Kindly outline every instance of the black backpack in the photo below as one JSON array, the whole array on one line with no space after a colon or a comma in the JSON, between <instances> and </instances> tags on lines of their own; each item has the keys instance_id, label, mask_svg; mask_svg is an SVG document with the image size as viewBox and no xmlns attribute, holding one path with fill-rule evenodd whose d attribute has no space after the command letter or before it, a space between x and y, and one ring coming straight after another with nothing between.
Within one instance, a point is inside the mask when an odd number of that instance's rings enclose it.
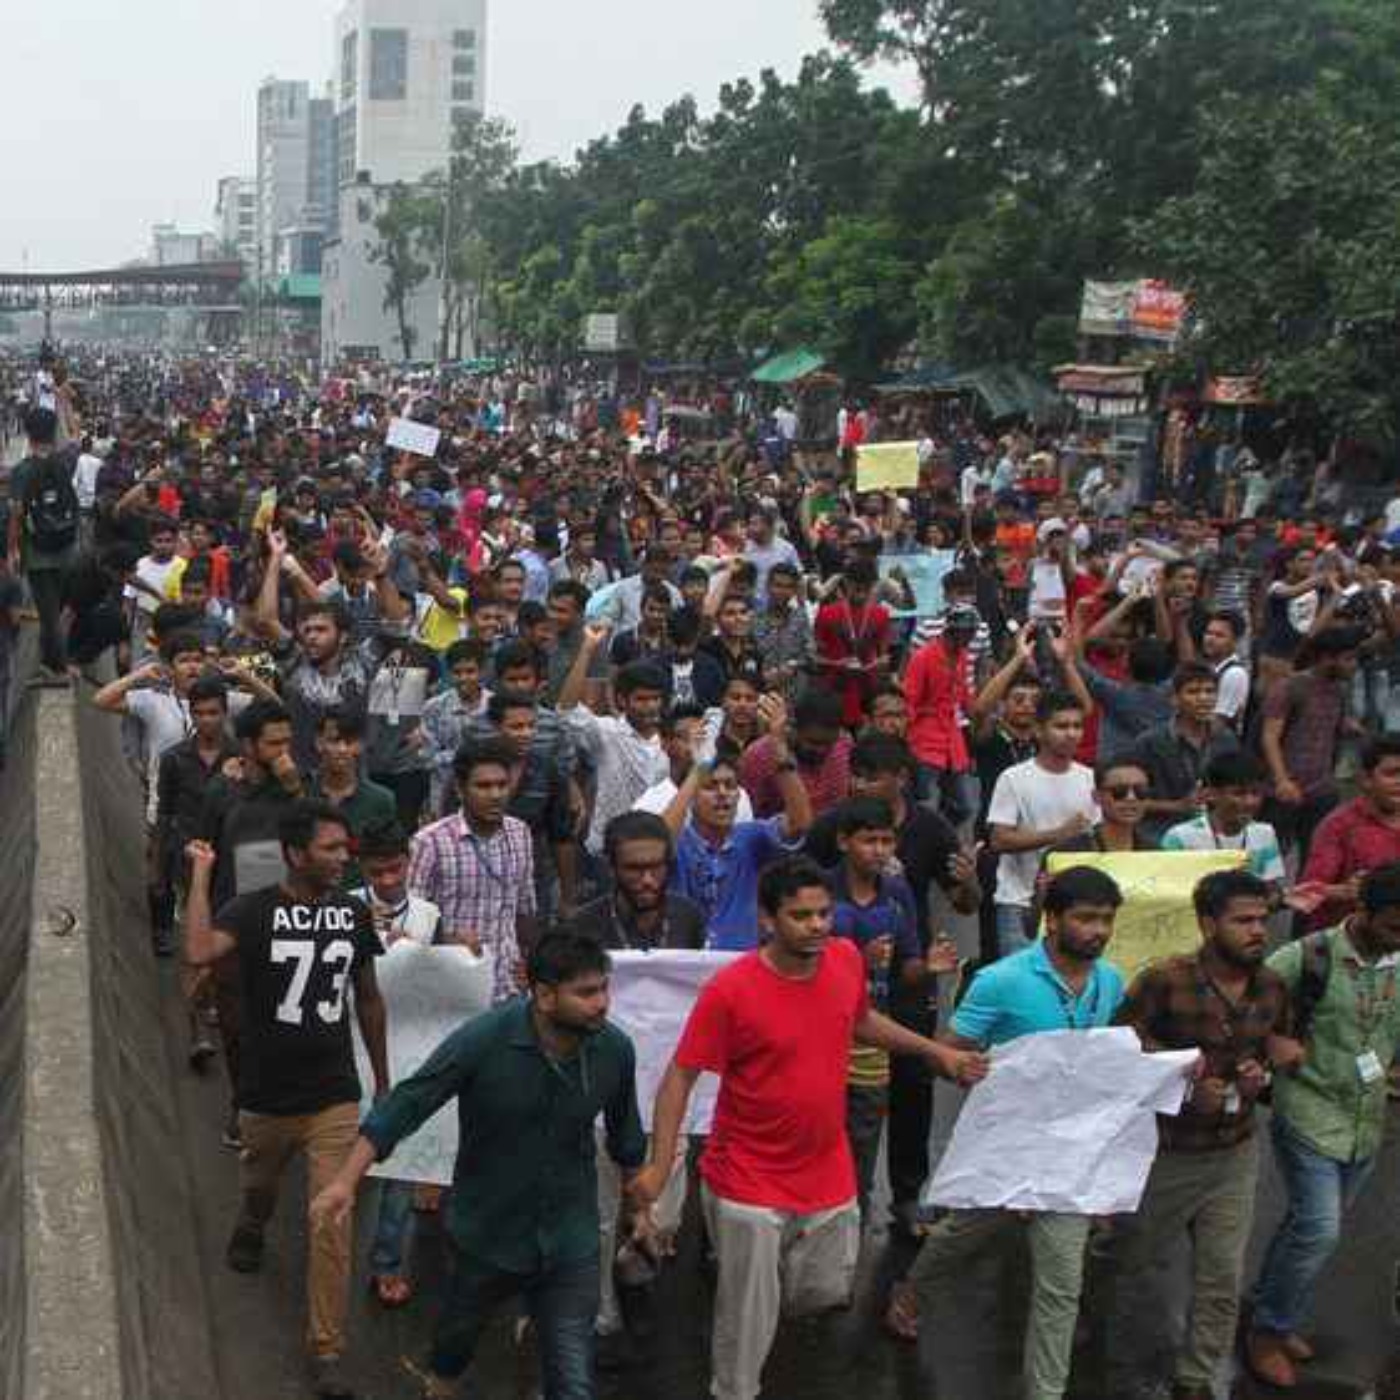
<instances>
[{"instance_id":1,"label":"black backpack","mask_svg":"<svg viewBox=\"0 0 1400 1400\"><path fill-rule=\"evenodd\" d=\"M61 552L76 543L79 535L80 507L73 479L73 463L67 456L55 454L32 460L20 505L22 522L26 536L36 550L46 553Z\"/></svg>"},{"instance_id":2,"label":"black backpack","mask_svg":"<svg viewBox=\"0 0 1400 1400\"><path fill-rule=\"evenodd\" d=\"M1301 941L1301 964L1298 982L1293 991L1293 1038L1306 1043L1310 1035L1316 1011L1326 992L1330 976L1332 957L1331 943L1326 931L1320 931L1305 936Z\"/></svg>"}]
</instances>

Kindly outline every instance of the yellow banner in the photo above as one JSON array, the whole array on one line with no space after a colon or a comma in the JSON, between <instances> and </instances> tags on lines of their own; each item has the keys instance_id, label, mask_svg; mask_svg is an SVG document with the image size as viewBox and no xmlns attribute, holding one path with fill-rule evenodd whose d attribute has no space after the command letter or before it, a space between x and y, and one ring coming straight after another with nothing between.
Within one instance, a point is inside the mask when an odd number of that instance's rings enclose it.
<instances>
[{"instance_id":1,"label":"yellow banner","mask_svg":"<svg viewBox=\"0 0 1400 1400\"><path fill-rule=\"evenodd\" d=\"M856 482L858 491L913 489L917 487L919 476L917 442L864 444L857 449L857 465Z\"/></svg>"},{"instance_id":2,"label":"yellow banner","mask_svg":"<svg viewBox=\"0 0 1400 1400\"><path fill-rule=\"evenodd\" d=\"M1113 877L1125 898L1117 916L1113 936L1105 956L1130 981L1147 964L1172 955L1196 952L1202 940L1191 901L1196 883L1209 873L1242 867L1246 859L1244 851L1210 852L1092 853L1059 852L1050 854L1046 867L1051 874L1076 866L1091 866Z\"/></svg>"}]
</instances>

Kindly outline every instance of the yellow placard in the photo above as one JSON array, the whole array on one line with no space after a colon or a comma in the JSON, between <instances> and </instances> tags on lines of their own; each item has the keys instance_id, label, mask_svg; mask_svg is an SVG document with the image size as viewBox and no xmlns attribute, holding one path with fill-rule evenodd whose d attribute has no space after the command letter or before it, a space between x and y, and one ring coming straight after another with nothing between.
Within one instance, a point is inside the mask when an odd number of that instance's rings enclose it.
<instances>
[{"instance_id":1,"label":"yellow placard","mask_svg":"<svg viewBox=\"0 0 1400 1400\"><path fill-rule=\"evenodd\" d=\"M1105 956L1130 982L1144 966L1165 957L1196 952L1202 940L1191 900L1195 885L1207 874L1242 867L1247 859L1243 850L1214 852L1052 853L1046 863L1051 874L1076 866L1089 866L1103 871L1116 881L1125 899L1115 921L1114 934Z\"/></svg>"},{"instance_id":2,"label":"yellow placard","mask_svg":"<svg viewBox=\"0 0 1400 1400\"><path fill-rule=\"evenodd\" d=\"M917 442L865 444L857 448L857 465L856 482L858 491L913 489L917 487L919 478Z\"/></svg>"},{"instance_id":3,"label":"yellow placard","mask_svg":"<svg viewBox=\"0 0 1400 1400\"><path fill-rule=\"evenodd\" d=\"M257 532L265 532L270 528L278 503L278 490L274 487L265 490L260 494L259 503L252 522L252 531Z\"/></svg>"}]
</instances>

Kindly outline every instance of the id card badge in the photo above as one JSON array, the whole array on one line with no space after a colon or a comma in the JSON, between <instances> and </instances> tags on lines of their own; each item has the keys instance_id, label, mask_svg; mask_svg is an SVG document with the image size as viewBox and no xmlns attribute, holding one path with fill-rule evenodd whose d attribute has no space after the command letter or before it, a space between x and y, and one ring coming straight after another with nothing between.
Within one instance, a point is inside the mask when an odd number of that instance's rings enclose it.
<instances>
[{"instance_id":1,"label":"id card badge","mask_svg":"<svg viewBox=\"0 0 1400 1400\"><path fill-rule=\"evenodd\" d=\"M1367 1050L1357 1056L1356 1062L1358 1074L1362 1083L1368 1085L1382 1079L1385 1075L1385 1069L1377 1055L1373 1050Z\"/></svg>"}]
</instances>

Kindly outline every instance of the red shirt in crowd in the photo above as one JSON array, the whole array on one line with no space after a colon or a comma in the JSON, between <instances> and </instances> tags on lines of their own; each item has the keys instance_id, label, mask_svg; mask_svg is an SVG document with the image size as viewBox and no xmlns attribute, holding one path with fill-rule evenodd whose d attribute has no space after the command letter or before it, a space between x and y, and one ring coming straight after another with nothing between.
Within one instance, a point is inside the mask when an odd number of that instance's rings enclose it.
<instances>
[{"instance_id":1,"label":"red shirt in crowd","mask_svg":"<svg viewBox=\"0 0 1400 1400\"><path fill-rule=\"evenodd\" d=\"M1354 876L1400 860L1400 827L1389 823L1366 797L1357 797L1334 809L1317 827L1299 883L1345 884ZM1356 911L1356 905L1329 898L1306 918L1309 929L1329 928Z\"/></svg>"},{"instance_id":2,"label":"red shirt in crowd","mask_svg":"<svg viewBox=\"0 0 1400 1400\"><path fill-rule=\"evenodd\" d=\"M718 973L702 990L675 1051L675 1062L684 1069L716 1073L721 1080L713 1123L700 1169L708 1188L724 1199L805 1215L845 1205L857 1195L854 1168L846 1131L846 1086L854 1028L867 1010L865 964L854 943L833 939L826 945L817 973L810 979L788 978L771 969L758 952L747 953Z\"/></svg>"},{"instance_id":3,"label":"red shirt in crowd","mask_svg":"<svg viewBox=\"0 0 1400 1400\"><path fill-rule=\"evenodd\" d=\"M853 659L860 663L860 669L845 671L832 667L825 668L821 675L821 682L840 695L843 702L843 723L853 728L861 723L868 698L872 695L880 679L877 664L889 652L891 623L889 610L881 604L869 603L856 610L845 599L823 605L818 611L813 628L814 643L818 656L828 662L843 662Z\"/></svg>"},{"instance_id":4,"label":"red shirt in crowd","mask_svg":"<svg viewBox=\"0 0 1400 1400\"><path fill-rule=\"evenodd\" d=\"M970 757L960 720L970 709L972 700L963 651L951 652L944 637L935 638L915 653L906 671L904 687L909 716L908 740L911 751L920 763L943 770L962 772L970 768Z\"/></svg>"},{"instance_id":5,"label":"red shirt in crowd","mask_svg":"<svg viewBox=\"0 0 1400 1400\"><path fill-rule=\"evenodd\" d=\"M807 792L815 814L821 815L849 797L851 737L843 734L835 742L820 765L814 768L798 762L797 773ZM740 783L751 799L755 817L760 819L778 815L785 809L777 778L777 761L771 736L766 736L749 746L740 761L739 770Z\"/></svg>"}]
</instances>

